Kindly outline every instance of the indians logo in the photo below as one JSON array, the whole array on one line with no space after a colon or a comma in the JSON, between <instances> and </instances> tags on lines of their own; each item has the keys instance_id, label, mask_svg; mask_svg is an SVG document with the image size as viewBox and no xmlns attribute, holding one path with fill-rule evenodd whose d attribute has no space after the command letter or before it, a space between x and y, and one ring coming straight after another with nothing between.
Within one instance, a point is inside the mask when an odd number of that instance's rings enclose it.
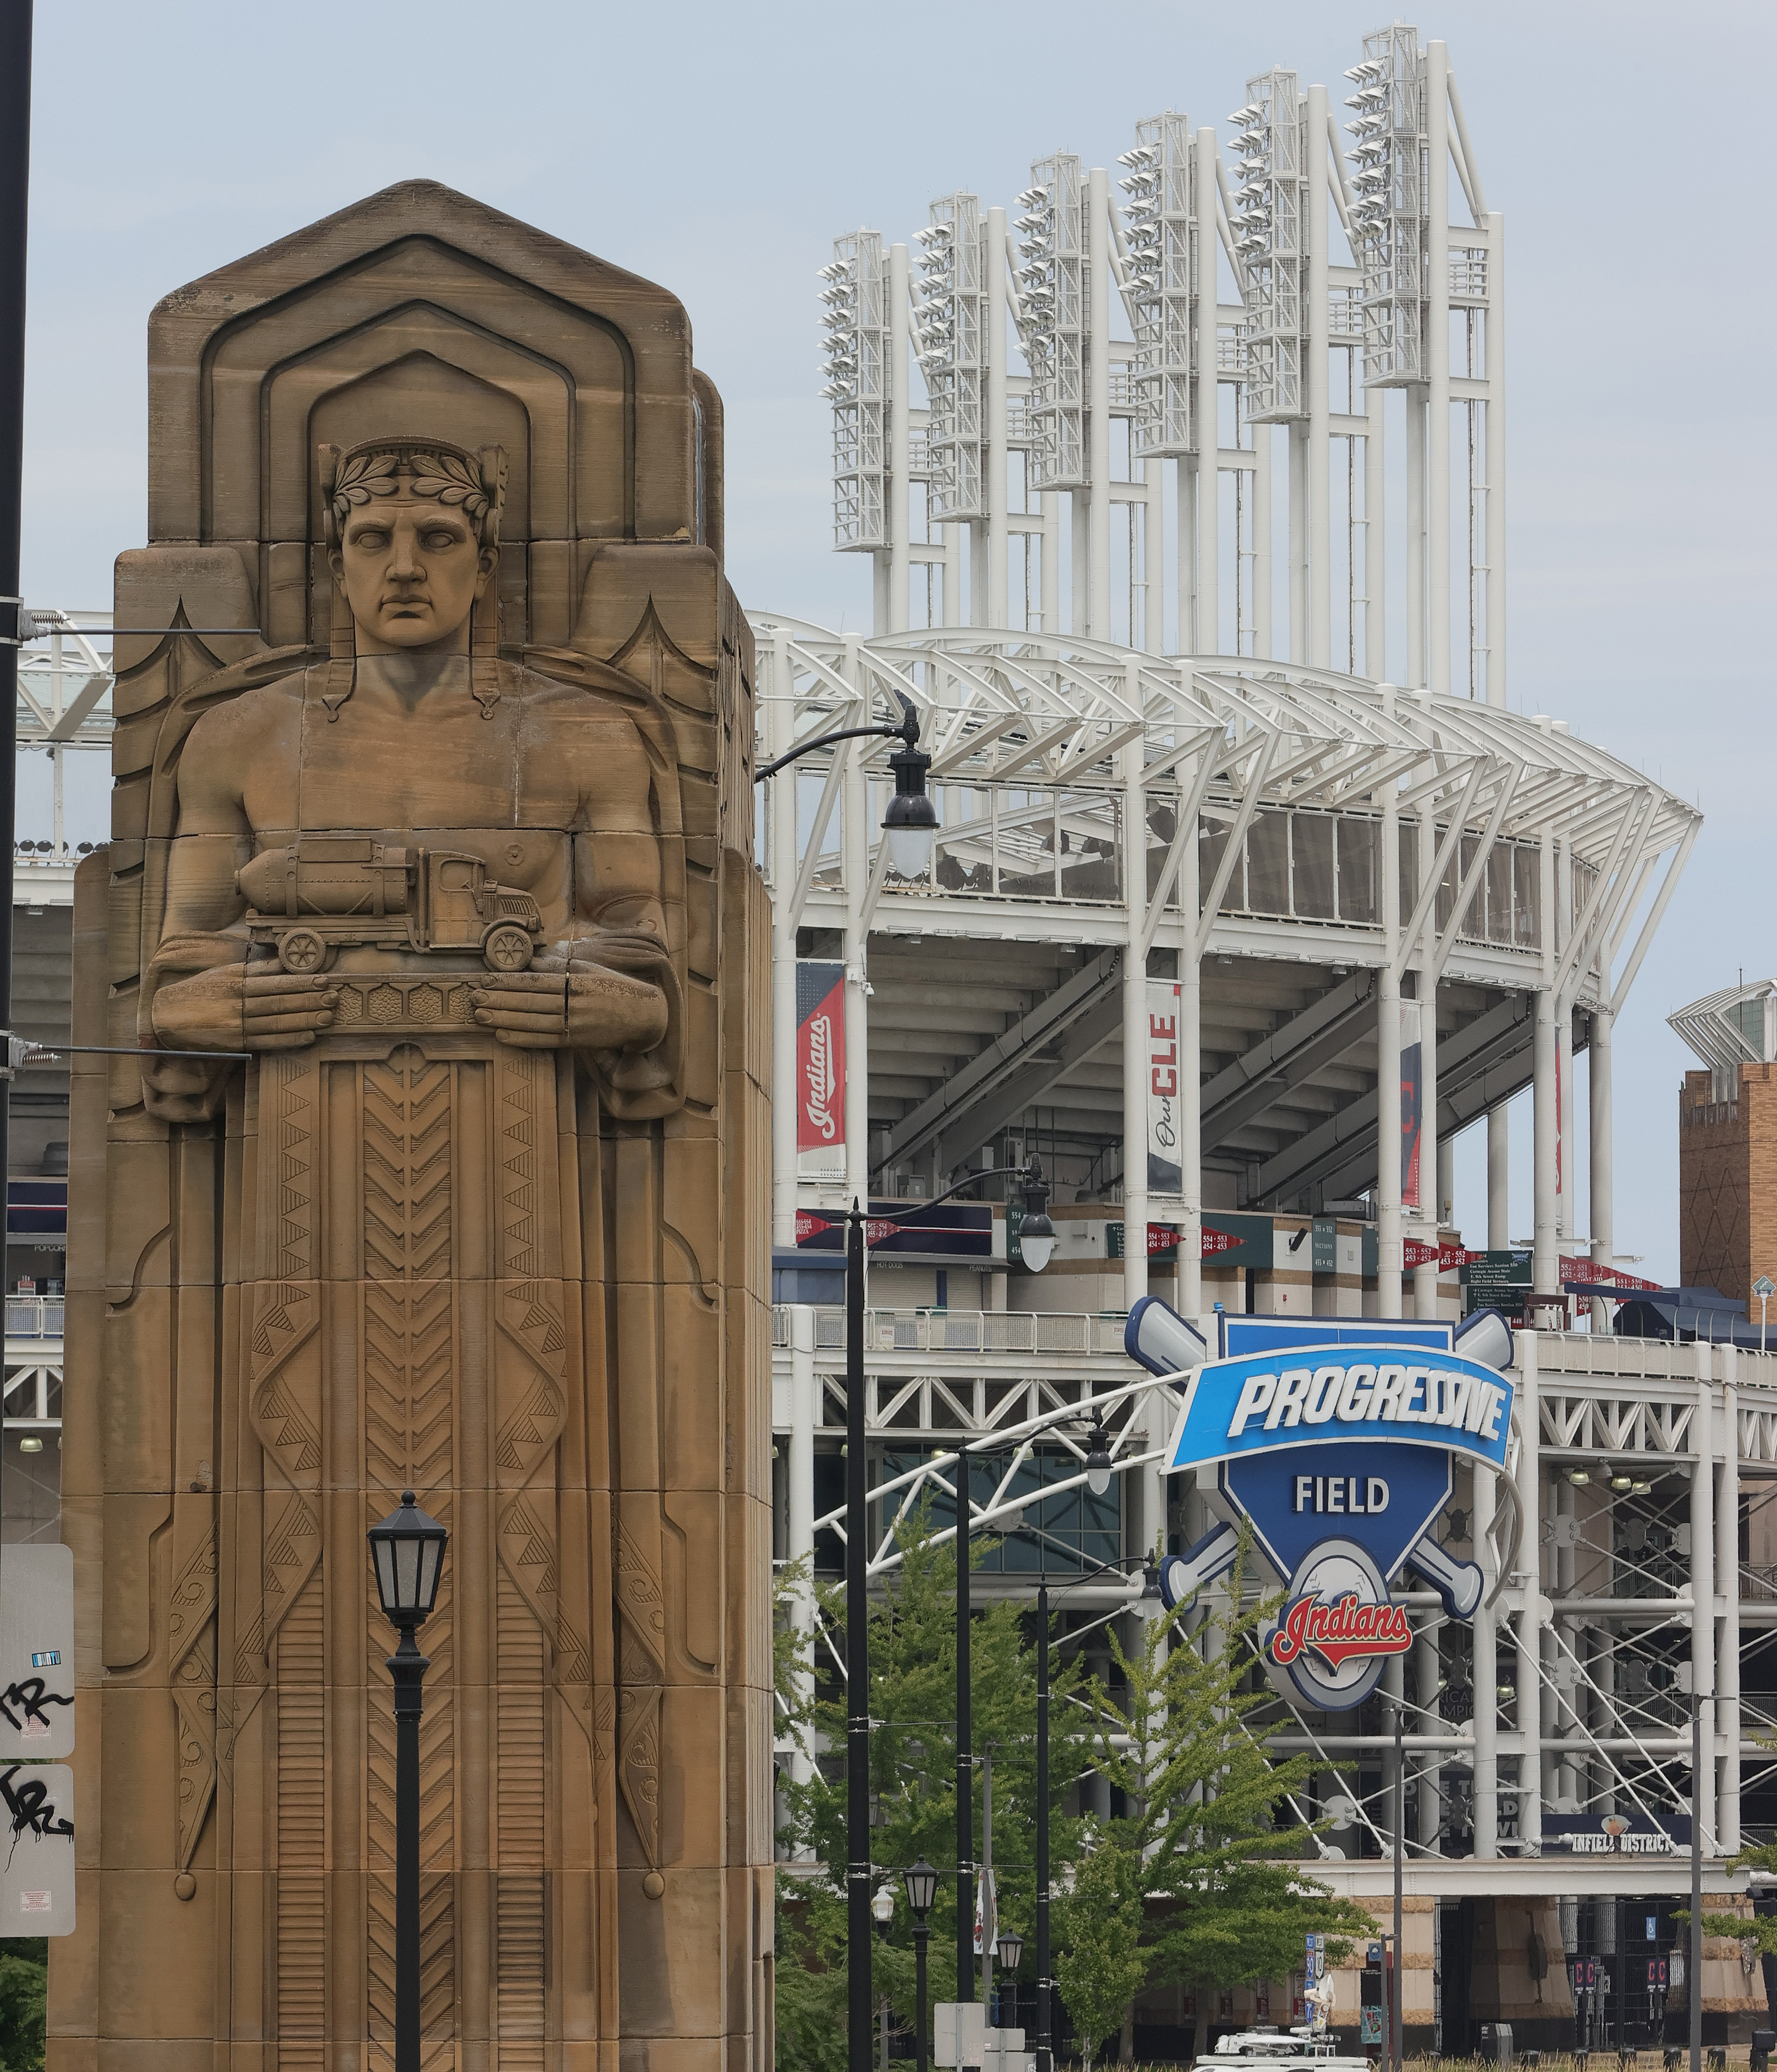
<instances>
[{"instance_id":1,"label":"indians logo","mask_svg":"<svg viewBox=\"0 0 1777 2072\"><path fill-rule=\"evenodd\" d=\"M804 1069L805 1112L821 1141L832 1142L839 1129L831 1108L839 1086L834 1055L834 1035L831 1016L817 1012L806 1024L806 1063Z\"/></svg>"},{"instance_id":2,"label":"indians logo","mask_svg":"<svg viewBox=\"0 0 1777 2072\"><path fill-rule=\"evenodd\" d=\"M1320 1542L1311 1549L1291 1578L1280 1617L1264 1638L1264 1655L1311 1705L1343 1710L1362 1703L1379 1681L1387 1658L1406 1653L1413 1642L1406 1607L1392 1603L1384 1577L1369 1552L1353 1540L1338 1538Z\"/></svg>"},{"instance_id":3,"label":"indians logo","mask_svg":"<svg viewBox=\"0 0 1777 2072\"><path fill-rule=\"evenodd\" d=\"M1331 1601L1318 1595L1301 1595L1287 1604L1267 1646L1270 1660L1286 1668L1309 1649L1336 1671L1349 1660L1403 1654L1411 1647L1412 1638L1406 1608L1397 1605L1365 1603L1353 1589Z\"/></svg>"}]
</instances>

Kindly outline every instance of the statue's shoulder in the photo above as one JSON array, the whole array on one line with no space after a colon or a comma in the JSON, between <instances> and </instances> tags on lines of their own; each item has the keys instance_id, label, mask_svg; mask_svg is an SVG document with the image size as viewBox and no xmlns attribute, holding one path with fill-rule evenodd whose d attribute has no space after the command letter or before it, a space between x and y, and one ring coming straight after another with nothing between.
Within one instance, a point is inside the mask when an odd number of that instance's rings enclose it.
<instances>
[{"instance_id":1,"label":"statue's shoulder","mask_svg":"<svg viewBox=\"0 0 1777 2072\"><path fill-rule=\"evenodd\" d=\"M522 660L502 660L499 666L501 693L539 709L556 709L583 716L632 713L646 700L646 687L608 665L572 650L532 648L523 651Z\"/></svg>"},{"instance_id":2,"label":"statue's shoulder","mask_svg":"<svg viewBox=\"0 0 1777 2072\"><path fill-rule=\"evenodd\" d=\"M299 733L303 708L314 670L307 666L288 667L289 656L258 656L203 682L203 708L194 722L185 752L187 757L246 744L268 745L285 728Z\"/></svg>"}]
</instances>

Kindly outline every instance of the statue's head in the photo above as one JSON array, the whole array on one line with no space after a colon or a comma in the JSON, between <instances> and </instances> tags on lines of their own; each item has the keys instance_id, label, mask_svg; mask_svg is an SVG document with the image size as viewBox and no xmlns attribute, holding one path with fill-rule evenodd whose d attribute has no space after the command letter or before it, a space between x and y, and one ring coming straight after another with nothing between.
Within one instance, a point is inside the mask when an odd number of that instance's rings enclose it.
<instances>
[{"instance_id":1,"label":"statue's head","mask_svg":"<svg viewBox=\"0 0 1777 2072\"><path fill-rule=\"evenodd\" d=\"M331 572L348 605L355 650L363 652L438 648L467 652L477 601L488 599L485 615L491 623L505 468L503 449L492 446L474 452L446 442L416 437L367 441L346 450L323 446L320 454L326 535Z\"/></svg>"}]
</instances>

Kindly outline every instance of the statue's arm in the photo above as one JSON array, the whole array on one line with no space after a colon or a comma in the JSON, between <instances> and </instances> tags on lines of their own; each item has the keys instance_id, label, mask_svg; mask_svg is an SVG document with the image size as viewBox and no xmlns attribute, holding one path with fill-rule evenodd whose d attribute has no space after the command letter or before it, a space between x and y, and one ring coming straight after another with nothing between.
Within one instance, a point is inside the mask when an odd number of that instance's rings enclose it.
<instances>
[{"instance_id":1,"label":"statue's arm","mask_svg":"<svg viewBox=\"0 0 1777 2072\"><path fill-rule=\"evenodd\" d=\"M531 972L490 981L476 995L478 1018L511 1043L574 1049L599 1083L606 1107L624 1119L642 1119L670 1112L682 1101L683 1005L667 947L659 838L653 826L650 766L639 736L627 719L618 715L564 744L577 763L581 830L572 836L573 903L568 926L541 952Z\"/></svg>"},{"instance_id":2,"label":"statue's arm","mask_svg":"<svg viewBox=\"0 0 1777 2072\"><path fill-rule=\"evenodd\" d=\"M236 887L235 874L252 856L252 836L242 795L242 779L254 748L250 729L217 726L229 709L200 720L187 743L179 771L178 819L168 854L166 899L160 936L145 972L138 1030L145 1048L163 1052L282 1049L306 1045L330 1020L336 993L314 978L247 975L248 943L242 922L246 904ZM232 1067L227 1061L162 1055L143 1067L147 1106L165 1120L207 1120L220 1108Z\"/></svg>"}]
</instances>

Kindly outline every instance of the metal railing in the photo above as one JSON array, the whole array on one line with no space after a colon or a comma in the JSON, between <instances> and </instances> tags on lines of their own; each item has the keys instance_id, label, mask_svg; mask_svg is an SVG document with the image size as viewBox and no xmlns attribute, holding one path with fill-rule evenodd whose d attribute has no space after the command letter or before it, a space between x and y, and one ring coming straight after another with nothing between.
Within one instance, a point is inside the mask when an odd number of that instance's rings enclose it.
<instances>
[{"instance_id":1,"label":"metal railing","mask_svg":"<svg viewBox=\"0 0 1777 2072\"><path fill-rule=\"evenodd\" d=\"M6 1297L5 1308L5 1336L8 1338L60 1338L64 1336L64 1299L60 1297L24 1297L17 1295Z\"/></svg>"},{"instance_id":2,"label":"metal railing","mask_svg":"<svg viewBox=\"0 0 1777 2072\"><path fill-rule=\"evenodd\" d=\"M1694 1343L1619 1336L1607 1334L1542 1332L1537 1334L1539 1373L1553 1376L1578 1375L1607 1379L1665 1380L1693 1384L1697 1378L1697 1353ZM1765 1354L1740 1348L1735 1375L1738 1385L1777 1388L1777 1350ZM1773 1328L1773 1344L1777 1346L1777 1326Z\"/></svg>"},{"instance_id":3,"label":"metal railing","mask_svg":"<svg viewBox=\"0 0 1777 2072\"><path fill-rule=\"evenodd\" d=\"M1124 1315L1121 1313L1081 1314L869 1309L864 1313L865 1349L872 1352L1031 1354L1123 1357ZM821 1307L815 1310L815 1350L841 1352L845 1346L845 1314L843 1309ZM780 1305L774 1309L773 1346L782 1350L790 1345L789 1308Z\"/></svg>"}]
</instances>

